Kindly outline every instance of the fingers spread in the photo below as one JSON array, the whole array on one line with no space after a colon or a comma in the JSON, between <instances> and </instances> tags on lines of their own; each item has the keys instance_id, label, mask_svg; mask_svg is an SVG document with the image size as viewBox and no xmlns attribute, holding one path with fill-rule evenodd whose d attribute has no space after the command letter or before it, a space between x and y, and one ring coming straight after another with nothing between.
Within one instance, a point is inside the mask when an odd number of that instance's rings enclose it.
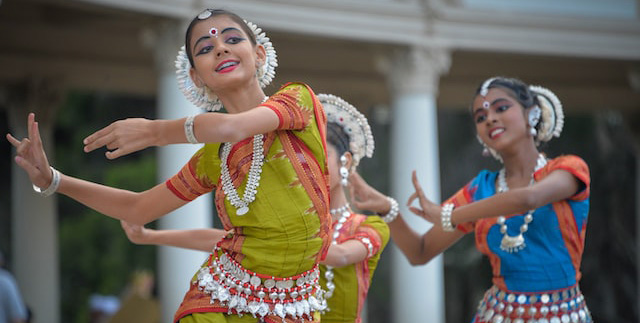
<instances>
[{"instance_id":1,"label":"fingers spread","mask_svg":"<svg viewBox=\"0 0 640 323\"><path fill-rule=\"evenodd\" d=\"M22 140L16 148L16 151L17 155L22 156L23 156L28 152L31 145L31 141L27 138L26 138Z\"/></svg>"},{"instance_id":2,"label":"fingers spread","mask_svg":"<svg viewBox=\"0 0 640 323\"><path fill-rule=\"evenodd\" d=\"M16 148L20 145L20 141L11 135L12 134L7 133L6 136L7 140Z\"/></svg>"},{"instance_id":3,"label":"fingers spread","mask_svg":"<svg viewBox=\"0 0 640 323\"><path fill-rule=\"evenodd\" d=\"M28 118L28 123L27 127L28 133L28 138L33 138L33 127L35 120L35 114L33 113L29 113Z\"/></svg>"}]
</instances>

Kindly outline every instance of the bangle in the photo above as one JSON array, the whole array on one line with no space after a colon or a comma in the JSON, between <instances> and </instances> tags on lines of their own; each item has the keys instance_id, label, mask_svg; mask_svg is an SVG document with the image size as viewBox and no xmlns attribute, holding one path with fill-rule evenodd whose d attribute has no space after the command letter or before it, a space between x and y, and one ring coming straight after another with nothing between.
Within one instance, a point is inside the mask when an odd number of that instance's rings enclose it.
<instances>
[{"instance_id":1,"label":"bangle","mask_svg":"<svg viewBox=\"0 0 640 323\"><path fill-rule=\"evenodd\" d=\"M398 204L396 200L392 198L387 196L387 198L389 201L390 205L390 209L388 213L382 217L382 219L385 223L389 223L395 220L397 217L399 213L399 208Z\"/></svg>"},{"instance_id":2,"label":"bangle","mask_svg":"<svg viewBox=\"0 0 640 323\"><path fill-rule=\"evenodd\" d=\"M443 231L448 232L452 232L456 229L455 228L452 224L451 220L452 212L454 208L454 204L452 203L447 203L442 207L441 214L441 223Z\"/></svg>"},{"instance_id":3,"label":"bangle","mask_svg":"<svg viewBox=\"0 0 640 323\"><path fill-rule=\"evenodd\" d=\"M44 197L47 197L51 195L57 191L60 183L61 176L59 172L57 170L50 166L50 167L52 174L52 180L50 184L44 191L39 187L34 184L32 184L33 190L37 193L38 193Z\"/></svg>"},{"instance_id":4,"label":"bangle","mask_svg":"<svg viewBox=\"0 0 640 323\"><path fill-rule=\"evenodd\" d=\"M199 143L194 133L194 121L195 117L193 114L192 116L188 116L185 121L184 126L185 135L188 142L192 144L197 144Z\"/></svg>"}]
</instances>

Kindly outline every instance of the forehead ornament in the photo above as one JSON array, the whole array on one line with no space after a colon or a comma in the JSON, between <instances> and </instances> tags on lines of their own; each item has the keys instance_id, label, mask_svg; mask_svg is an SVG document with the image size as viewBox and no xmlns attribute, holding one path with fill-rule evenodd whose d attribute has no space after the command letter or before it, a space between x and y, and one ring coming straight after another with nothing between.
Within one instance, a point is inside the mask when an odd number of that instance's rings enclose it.
<instances>
[{"instance_id":1,"label":"forehead ornament","mask_svg":"<svg viewBox=\"0 0 640 323\"><path fill-rule=\"evenodd\" d=\"M213 27L209 30L209 34L212 36L217 38L218 36L218 29L214 27Z\"/></svg>"},{"instance_id":2,"label":"forehead ornament","mask_svg":"<svg viewBox=\"0 0 640 323\"><path fill-rule=\"evenodd\" d=\"M494 78L487 79L482 85L479 93L482 97L486 98L486 96L488 93L489 87L494 80L496 80L495 76ZM483 101L482 106L485 109L489 109L490 107L490 102L486 101Z\"/></svg>"},{"instance_id":3,"label":"forehead ornament","mask_svg":"<svg viewBox=\"0 0 640 323\"><path fill-rule=\"evenodd\" d=\"M200 13L197 17L199 20L203 20L208 18L211 17L212 13L209 9L205 9L204 11Z\"/></svg>"}]
</instances>

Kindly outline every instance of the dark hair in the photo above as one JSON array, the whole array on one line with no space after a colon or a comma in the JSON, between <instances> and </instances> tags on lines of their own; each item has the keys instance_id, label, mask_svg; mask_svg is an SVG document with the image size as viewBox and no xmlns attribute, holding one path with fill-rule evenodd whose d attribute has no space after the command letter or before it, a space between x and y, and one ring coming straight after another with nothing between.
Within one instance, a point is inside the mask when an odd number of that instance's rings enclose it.
<instances>
[{"instance_id":1,"label":"dark hair","mask_svg":"<svg viewBox=\"0 0 640 323\"><path fill-rule=\"evenodd\" d=\"M332 122L327 122L327 139L328 143L334 146L338 152L339 156L341 156L348 151L350 151L349 139L348 135L344 131L343 127L336 123Z\"/></svg>"},{"instance_id":2,"label":"dark hair","mask_svg":"<svg viewBox=\"0 0 640 323\"><path fill-rule=\"evenodd\" d=\"M533 106L539 103L538 102L536 97L529 89L529 85L518 79L512 78L501 77L497 77L490 83L488 87L490 89L499 87L508 90L507 93L509 94L521 104L525 109ZM483 82L476 90L475 96L479 95L482 88Z\"/></svg>"},{"instance_id":3,"label":"dark hair","mask_svg":"<svg viewBox=\"0 0 640 323\"><path fill-rule=\"evenodd\" d=\"M204 9L203 11L209 11L212 15L204 19L199 19L198 16L194 17L187 28L185 36L185 48L187 56L192 67L194 67L193 56L190 45L190 39L192 34L192 30L194 26L198 23L209 19L218 16L223 15L228 17L238 24L242 29L248 36L251 42L254 46L257 44L255 36L252 30L246 23L243 18L232 12L222 9Z\"/></svg>"}]
</instances>

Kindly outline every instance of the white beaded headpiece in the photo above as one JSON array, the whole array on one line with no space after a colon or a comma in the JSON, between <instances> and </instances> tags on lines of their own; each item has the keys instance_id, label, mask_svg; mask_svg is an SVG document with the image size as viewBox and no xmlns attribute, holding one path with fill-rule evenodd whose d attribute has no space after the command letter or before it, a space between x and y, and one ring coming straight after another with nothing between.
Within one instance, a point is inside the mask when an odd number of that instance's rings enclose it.
<instances>
[{"instance_id":1,"label":"white beaded headpiece","mask_svg":"<svg viewBox=\"0 0 640 323\"><path fill-rule=\"evenodd\" d=\"M200 108L207 111L219 111L223 106L216 94L211 91L207 86L197 87L191 78L189 72L192 67L185 50L185 46L182 46L176 58L175 64L178 83L179 88L189 101ZM257 76L260 86L263 88L270 84L275 76L275 69L278 65L276 52L270 38L256 25L245 20L245 22L252 31L256 39L256 43L264 47L266 54L266 58L264 63L258 70ZM206 10L198 16L198 19L206 19L211 16L211 12ZM206 15L207 11L210 14Z\"/></svg>"},{"instance_id":2,"label":"white beaded headpiece","mask_svg":"<svg viewBox=\"0 0 640 323\"><path fill-rule=\"evenodd\" d=\"M529 90L537 97L541 111L540 124L536 139L537 142L547 142L554 137L560 137L564 123L564 114L562 104L556 95L551 91L546 88L538 86L529 86Z\"/></svg>"},{"instance_id":3,"label":"white beaded headpiece","mask_svg":"<svg viewBox=\"0 0 640 323\"><path fill-rule=\"evenodd\" d=\"M349 138L349 148L353 158L352 170L354 170L363 156L372 157L375 147L374 140L369 123L365 116L352 105L339 97L329 94L318 94L317 96L323 107L327 115L327 121L333 123L340 125Z\"/></svg>"}]
</instances>

